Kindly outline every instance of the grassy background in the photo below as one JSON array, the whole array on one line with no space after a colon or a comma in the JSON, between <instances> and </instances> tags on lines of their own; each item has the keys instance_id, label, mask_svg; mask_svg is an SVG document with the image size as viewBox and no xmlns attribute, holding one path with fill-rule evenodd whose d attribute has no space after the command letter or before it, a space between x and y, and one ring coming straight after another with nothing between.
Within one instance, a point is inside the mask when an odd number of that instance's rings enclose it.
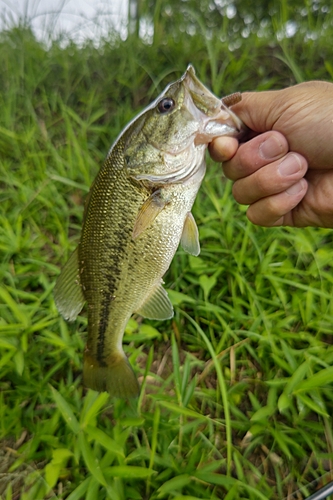
<instances>
[{"instance_id":1,"label":"grassy background","mask_svg":"<svg viewBox=\"0 0 333 500\"><path fill-rule=\"evenodd\" d=\"M232 200L230 183L223 180L220 167L211 163L193 211L199 227L202 251L197 259L179 250L165 279L176 312L174 320L161 323L132 318L125 333L125 348L143 385L139 401L115 401L82 387L82 354L85 342L86 318L84 314L73 324L66 323L58 314L51 294L57 275L79 239L84 197L113 140L125 124L169 82L180 76L191 61L200 77L218 96L237 91L277 88L312 79L333 79L332 15L324 11L314 19L310 7L304 14L293 37L284 36L286 23L292 15L284 1L260 35L256 32L228 39L225 35L233 31L232 21L225 18L221 29L209 30L197 14L190 30L168 31L170 20L156 12L154 39L142 40L133 35L124 42L114 32L97 47L88 42L80 47L55 41L46 47L35 39L27 24L0 33L0 262L0 440L0 494L2 499L161 499L180 500L211 499L301 499L333 478L333 446L332 231L320 229L264 229L247 223L244 210Z\"/></svg>"}]
</instances>

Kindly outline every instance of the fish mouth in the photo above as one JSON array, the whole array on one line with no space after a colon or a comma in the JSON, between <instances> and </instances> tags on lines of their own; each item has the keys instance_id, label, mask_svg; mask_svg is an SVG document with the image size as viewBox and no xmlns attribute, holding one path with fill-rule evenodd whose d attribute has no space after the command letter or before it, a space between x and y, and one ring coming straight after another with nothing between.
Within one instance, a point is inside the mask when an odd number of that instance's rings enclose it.
<instances>
[{"instance_id":1,"label":"fish mouth","mask_svg":"<svg viewBox=\"0 0 333 500\"><path fill-rule=\"evenodd\" d=\"M246 128L240 119L220 101L221 108L214 117L208 119L204 117L202 119L202 126L200 131L196 135L194 141L195 145L203 144L208 145L215 138L222 136L234 137L238 139L242 138L246 132Z\"/></svg>"},{"instance_id":2,"label":"fish mouth","mask_svg":"<svg viewBox=\"0 0 333 500\"><path fill-rule=\"evenodd\" d=\"M240 139L245 135L247 128L236 114L231 110L219 99L206 88L195 75L195 71L192 65L189 65L182 79L190 97L186 103L189 110L201 125L199 130L196 134L195 141L195 145L200 144L208 144L215 138L219 136L228 136Z\"/></svg>"}]
</instances>

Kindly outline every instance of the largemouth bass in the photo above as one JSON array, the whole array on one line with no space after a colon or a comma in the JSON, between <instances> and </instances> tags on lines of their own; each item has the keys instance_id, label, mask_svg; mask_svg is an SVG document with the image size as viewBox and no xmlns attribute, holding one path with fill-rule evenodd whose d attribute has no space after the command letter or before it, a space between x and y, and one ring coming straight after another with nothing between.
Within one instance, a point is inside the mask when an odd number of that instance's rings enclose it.
<instances>
[{"instance_id":1,"label":"largemouth bass","mask_svg":"<svg viewBox=\"0 0 333 500\"><path fill-rule=\"evenodd\" d=\"M122 347L122 339L127 322L134 312L151 319L165 320L173 317L173 307L162 285L162 277L168 269L179 244L190 254L198 255L200 251L197 225L190 211L205 173L205 149L216 136L240 136L242 124L236 115L230 110L199 81L191 65L181 78L167 87L154 102L125 127L114 143L90 190L86 203L80 242L59 276L54 291L55 301L58 309L65 319L73 321L87 301L88 309L88 337L84 355L83 379L86 386L97 391L108 391L112 397L133 397L139 394L139 385Z\"/></svg>"}]
</instances>

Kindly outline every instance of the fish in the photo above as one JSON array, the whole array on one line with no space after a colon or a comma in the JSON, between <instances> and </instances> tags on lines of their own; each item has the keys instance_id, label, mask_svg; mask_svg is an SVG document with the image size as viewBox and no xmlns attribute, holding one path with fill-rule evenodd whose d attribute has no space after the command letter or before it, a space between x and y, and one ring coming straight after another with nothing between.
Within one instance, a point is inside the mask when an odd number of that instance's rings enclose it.
<instances>
[{"instance_id":1,"label":"fish","mask_svg":"<svg viewBox=\"0 0 333 500\"><path fill-rule=\"evenodd\" d=\"M193 66L189 65L182 77L169 85L154 101L127 125L116 139L92 185L85 203L81 236L78 246L65 265L57 280L54 290L54 298L58 310L66 320L74 321L87 302L88 331L83 364L83 382L86 387L100 392L107 391L112 397L125 398L138 397L140 390L137 378L123 349L122 341L127 322L134 312L148 319L165 320L173 318L174 311L162 280L180 243L187 253L197 256L200 252L199 232L191 210L206 170L205 151L209 143L218 136L240 137L244 130L241 120L197 78ZM233 97L230 102L235 103L240 97Z\"/></svg>"}]
</instances>

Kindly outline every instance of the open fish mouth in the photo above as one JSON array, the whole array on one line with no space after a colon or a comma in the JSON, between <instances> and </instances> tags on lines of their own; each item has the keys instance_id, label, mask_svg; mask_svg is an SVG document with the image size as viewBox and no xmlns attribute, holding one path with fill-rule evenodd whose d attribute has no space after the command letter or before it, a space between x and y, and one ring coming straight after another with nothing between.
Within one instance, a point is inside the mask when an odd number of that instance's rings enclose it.
<instances>
[{"instance_id":1,"label":"open fish mouth","mask_svg":"<svg viewBox=\"0 0 333 500\"><path fill-rule=\"evenodd\" d=\"M197 119L200 124L200 128L195 137L195 144L207 144L217 137L222 136L227 136L239 138L244 134L246 127L237 115L230 110L226 105L206 88L195 75L195 71L192 65L189 65L183 77L185 87L186 87L191 98L187 102L188 108L192 115Z\"/></svg>"},{"instance_id":2,"label":"open fish mouth","mask_svg":"<svg viewBox=\"0 0 333 500\"><path fill-rule=\"evenodd\" d=\"M223 109L224 106L222 102L222 106L223 106L214 119L202 119L202 128L196 135L194 142L195 145L203 144L208 145L215 137L226 136L240 138L244 132L241 120L230 110L226 109L228 108Z\"/></svg>"}]
</instances>

